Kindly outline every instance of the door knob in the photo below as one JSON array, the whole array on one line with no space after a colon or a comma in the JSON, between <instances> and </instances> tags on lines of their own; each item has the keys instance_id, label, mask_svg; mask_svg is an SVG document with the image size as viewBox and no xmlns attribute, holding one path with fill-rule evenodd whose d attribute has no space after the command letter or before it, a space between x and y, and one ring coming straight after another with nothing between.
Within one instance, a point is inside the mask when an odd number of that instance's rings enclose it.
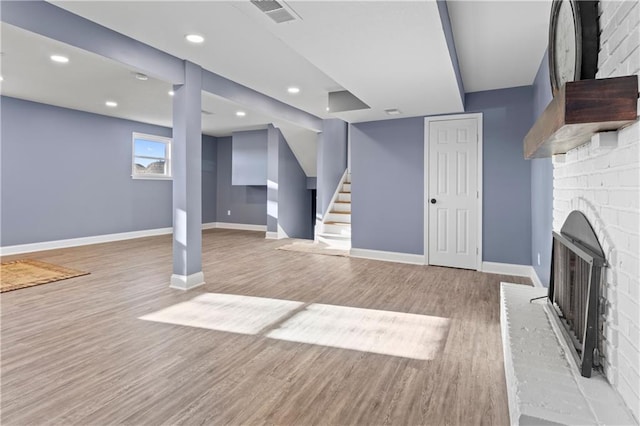
<instances>
[{"instance_id":1,"label":"door knob","mask_svg":"<svg viewBox=\"0 0 640 426\"><path fill-rule=\"evenodd\" d=\"M436 204L436 199L434 198L433 197L430 201L431 204Z\"/></svg>"}]
</instances>

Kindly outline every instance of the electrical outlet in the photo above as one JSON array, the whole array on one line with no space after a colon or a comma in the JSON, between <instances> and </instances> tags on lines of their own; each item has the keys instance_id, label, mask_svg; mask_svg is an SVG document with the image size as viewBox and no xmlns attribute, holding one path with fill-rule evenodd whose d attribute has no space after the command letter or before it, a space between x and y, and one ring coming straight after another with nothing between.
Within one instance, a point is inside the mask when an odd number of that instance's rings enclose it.
<instances>
[{"instance_id":1,"label":"electrical outlet","mask_svg":"<svg viewBox=\"0 0 640 426\"><path fill-rule=\"evenodd\" d=\"M228 217L229 216L231 215L231 211L229 209L227 212Z\"/></svg>"},{"instance_id":2,"label":"electrical outlet","mask_svg":"<svg viewBox=\"0 0 640 426\"><path fill-rule=\"evenodd\" d=\"M537 253L537 264L538 266L541 265L541 258L540 253Z\"/></svg>"}]
</instances>

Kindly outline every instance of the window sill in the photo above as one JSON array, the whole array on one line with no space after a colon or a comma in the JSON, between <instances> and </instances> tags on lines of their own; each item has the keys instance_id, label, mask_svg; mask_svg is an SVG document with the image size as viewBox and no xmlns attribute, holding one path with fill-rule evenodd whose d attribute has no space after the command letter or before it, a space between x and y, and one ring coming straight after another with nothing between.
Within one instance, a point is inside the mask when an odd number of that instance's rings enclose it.
<instances>
[{"instance_id":1,"label":"window sill","mask_svg":"<svg viewBox=\"0 0 640 426\"><path fill-rule=\"evenodd\" d=\"M132 175L131 178L135 180L173 180L173 176L157 176L149 175L151 176Z\"/></svg>"}]
</instances>

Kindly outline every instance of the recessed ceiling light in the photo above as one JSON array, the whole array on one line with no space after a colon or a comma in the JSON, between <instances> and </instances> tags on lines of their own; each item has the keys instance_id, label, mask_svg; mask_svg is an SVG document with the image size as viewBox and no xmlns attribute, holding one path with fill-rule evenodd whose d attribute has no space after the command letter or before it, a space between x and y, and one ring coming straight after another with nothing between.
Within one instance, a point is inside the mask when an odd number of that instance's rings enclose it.
<instances>
[{"instance_id":1,"label":"recessed ceiling light","mask_svg":"<svg viewBox=\"0 0 640 426\"><path fill-rule=\"evenodd\" d=\"M169 96L174 96L175 94L175 92L174 91L170 91L168 92Z\"/></svg>"},{"instance_id":2,"label":"recessed ceiling light","mask_svg":"<svg viewBox=\"0 0 640 426\"><path fill-rule=\"evenodd\" d=\"M0 75L0 81L3 81L4 80L2 75L1 77Z\"/></svg>"},{"instance_id":3,"label":"recessed ceiling light","mask_svg":"<svg viewBox=\"0 0 640 426\"><path fill-rule=\"evenodd\" d=\"M394 109L385 109L385 112L389 115L400 115L401 113L401 111L397 109L393 108Z\"/></svg>"},{"instance_id":4,"label":"recessed ceiling light","mask_svg":"<svg viewBox=\"0 0 640 426\"><path fill-rule=\"evenodd\" d=\"M108 107L117 107L117 102L113 101L106 101L105 104Z\"/></svg>"},{"instance_id":5,"label":"recessed ceiling light","mask_svg":"<svg viewBox=\"0 0 640 426\"><path fill-rule=\"evenodd\" d=\"M236 114L236 116L241 117L247 116L245 115L247 114L243 111L237 111Z\"/></svg>"},{"instance_id":6,"label":"recessed ceiling light","mask_svg":"<svg viewBox=\"0 0 640 426\"><path fill-rule=\"evenodd\" d=\"M135 78L139 80L144 81L148 80L148 76L142 73L136 73L135 76Z\"/></svg>"},{"instance_id":7,"label":"recessed ceiling light","mask_svg":"<svg viewBox=\"0 0 640 426\"><path fill-rule=\"evenodd\" d=\"M297 87L290 87L287 89L288 93L293 94L298 94L300 91L301 90Z\"/></svg>"},{"instance_id":8,"label":"recessed ceiling light","mask_svg":"<svg viewBox=\"0 0 640 426\"><path fill-rule=\"evenodd\" d=\"M196 34L189 34L185 36L186 40L192 43L194 43L199 44L204 42L204 37L200 35Z\"/></svg>"},{"instance_id":9,"label":"recessed ceiling light","mask_svg":"<svg viewBox=\"0 0 640 426\"><path fill-rule=\"evenodd\" d=\"M330 111L330 107L326 107L326 111L329 112Z\"/></svg>"},{"instance_id":10,"label":"recessed ceiling light","mask_svg":"<svg viewBox=\"0 0 640 426\"><path fill-rule=\"evenodd\" d=\"M69 62L69 58L61 55L51 55L50 58L53 61L59 63L67 63Z\"/></svg>"}]
</instances>

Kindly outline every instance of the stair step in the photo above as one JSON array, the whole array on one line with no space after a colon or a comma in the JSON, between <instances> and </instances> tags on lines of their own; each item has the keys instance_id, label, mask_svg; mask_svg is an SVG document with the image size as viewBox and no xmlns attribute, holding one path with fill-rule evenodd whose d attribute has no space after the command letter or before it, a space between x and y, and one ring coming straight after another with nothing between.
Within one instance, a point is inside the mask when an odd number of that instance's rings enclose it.
<instances>
[{"instance_id":1,"label":"stair step","mask_svg":"<svg viewBox=\"0 0 640 426\"><path fill-rule=\"evenodd\" d=\"M333 212L334 211L327 213L327 214L324 219L325 219L325 223L330 222L335 222L350 223L351 221L351 212Z\"/></svg>"},{"instance_id":2,"label":"stair step","mask_svg":"<svg viewBox=\"0 0 640 426\"><path fill-rule=\"evenodd\" d=\"M325 222L319 230L320 233L325 233L341 235L345 237L349 237L350 239L351 233L351 227L349 223L339 222Z\"/></svg>"},{"instance_id":3,"label":"stair step","mask_svg":"<svg viewBox=\"0 0 640 426\"><path fill-rule=\"evenodd\" d=\"M322 242L330 247L335 249L339 249L347 251L351 249L351 242L349 238L338 238L318 235L318 241Z\"/></svg>"},{"instance_id":4,"label":"stair step","mask_svg":"<svg viewBox=\"0 0 640 426\"><path fill-rule=\"evenodd\" d=\"M337 201L342 202L346 202L350 203L351 201L351 193L339 193L337 199L338 197Z\"/></svg>"},{"instance_id":5,"label":"stair step","mask_svg":"<svg viewBox=\"0 0 640 426\"><path fill-rule=\"evenodd\" d=\"M351 194L351 191L340 191L339 194Z\"/></svg>"},{"instance_id":6,"label":"stair step","mask_svg":"<svg viewBox=\"0 0 640 426\"><path fill-rule=\"evenodd\" d=\"M342 214L349 215L352 213L349 211L337 211L333 210L329 212L332 214Z\"/></svg>"},{"instance_id":7,"label":"stair step","mask_svg":"<svg viewBox=\"0 0 640 426\"><path fill-rule=\"evenodd\" d=\"M350 235L337 234L335 233L326 232L317 234L321 237L334 239L343 240L350 240Z\"/></svg>"},{"instance_id":8,"label":"stair step","mask_svg":"<svg viewBox=\"0 0 640 426\"><path fill-rule=\"evenodd\" d=\"M351 207L350 203L336 203L338 202L334 203L331 209L330 213L346 214L350 214L351 212Z\"/></svg>"},{"instance_id":9,"label":"stair step","mask_svg":"<svg viewBox=\"0 0 640 426\"><path fill-rule=\"evenodd\" d=\"M352 202L348 201L341 201L337 200L333 203L344 204L349 204Z\"/></svg>"}]
</instances>

